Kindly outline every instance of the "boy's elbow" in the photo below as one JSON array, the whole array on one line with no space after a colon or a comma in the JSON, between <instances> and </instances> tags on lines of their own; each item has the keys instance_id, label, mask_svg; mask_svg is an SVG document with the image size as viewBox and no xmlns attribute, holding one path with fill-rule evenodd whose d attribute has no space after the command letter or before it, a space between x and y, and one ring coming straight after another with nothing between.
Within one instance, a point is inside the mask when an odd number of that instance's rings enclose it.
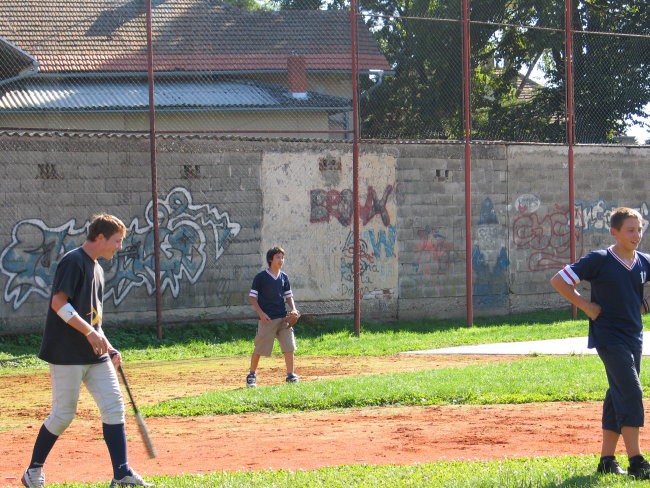
<instances>
[{"instance_id":1,"label":"boy's elbow","mask_svg":"<svg viewBox=\"0 0 650 488\"><path fill-rule=\"evenodd\" d=\"M550 280L549 282L552 287L557 290L559 285L558 280L562 280L562 278L556 273Z\"/></svg>"}]
</instances>

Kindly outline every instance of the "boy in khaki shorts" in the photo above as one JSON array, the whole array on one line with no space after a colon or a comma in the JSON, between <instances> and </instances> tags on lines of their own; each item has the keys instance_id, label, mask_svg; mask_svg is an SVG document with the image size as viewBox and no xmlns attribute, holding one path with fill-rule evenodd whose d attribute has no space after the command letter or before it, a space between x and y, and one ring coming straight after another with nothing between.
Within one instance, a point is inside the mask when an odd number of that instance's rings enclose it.
<instances>
[{"instance_id":1,"label":"boy in khaki shorts","mask_svg":"<svg viewBox=\"0 0 650 488\"><path fill-rule=\"evenodd\" d=\"M291 288L288 277L281 269L284 263L285 252L281 247L275 246L267 251L266 256L268 268L255 275L248 299L260 318L254 343L255 347L251 357L250 371L246 379L246 387L256 387L256 371L261 356L271 356L274 341L277 337L284 355L287 374L286 383L294 383L299 381L299 377L294 373L294 353L296 345L293 327L300 315L295 305ZM287 314L285 302L290 306Z\"/></svg>"}]
</instances>

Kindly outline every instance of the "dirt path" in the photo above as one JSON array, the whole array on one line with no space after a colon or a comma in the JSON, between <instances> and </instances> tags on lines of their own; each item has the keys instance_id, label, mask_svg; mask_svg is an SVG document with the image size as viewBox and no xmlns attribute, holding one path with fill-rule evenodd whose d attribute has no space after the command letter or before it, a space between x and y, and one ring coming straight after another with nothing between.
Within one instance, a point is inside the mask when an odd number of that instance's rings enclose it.
<instances>
[{"instance_id":1,"label":"dirt path","mask_svg":"<svg viewBox=\"0 0 650 488\"><path fill-rule=\"evenodd\" d=\"M132 417L128 421L130 463L145 476L211 472L220 470L311 469L332 465L361 463L378 464L410 464L441 460L468 460L572 454L591 454L599 452L601 403L547 403L501 406L395 407L284 414L256 414L186 418L146 419L158 451L157 459L148 460ZM12 393L0 399L0 409L3 413L0 425L0 486L20 486L19 477L30 456L35 435L49 407L49 379L41 372L26 377L0 376L3 388ZM176 396L199 393L211 389L241 387L241 358L131 367L127 370L139 401L145 404ZM110 480L111 469L94 406L85 394L80 406L79 416L57 443L46 466L48 482ZM300 371L305 379L357 374L414 370L481 361L512 360L508 357L424 357L394 356L387 358L324 358L303 359ZM268 365L260 371L260 383L282 379L281 363L267 361ZM650 450L650 442L643 449Z\"/></svg>"}]
</instances>

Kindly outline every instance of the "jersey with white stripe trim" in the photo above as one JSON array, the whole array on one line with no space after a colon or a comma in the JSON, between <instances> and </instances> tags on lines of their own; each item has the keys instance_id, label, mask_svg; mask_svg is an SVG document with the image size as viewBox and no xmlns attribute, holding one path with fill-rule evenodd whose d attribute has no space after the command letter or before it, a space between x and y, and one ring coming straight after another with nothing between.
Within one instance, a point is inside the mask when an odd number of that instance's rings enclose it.
<instances>
[{"instance_id":1,"label":"jersey with white stripe trim","mask_svg":"<svg viewBox=\"0 0 650 488\"><path fill-rule=\"evenodd\" d=\"M294 297L287 274L281 271L277 277L273 276L268 269L258 273L254 278L249 296L257 299L260 307L271 319L275 319L285 317L287 313L285 303L285 299Z\"/></svg>"},{"instance_id":2,"label":"jersey with white stripe trim","mask_svg":"<svg viewBox=\"0 0 650 488\"><path fill-rule=\"evenodd\" d=\"M602 347L615 344L625 344L634 349L640 349L642 345L642 336L641 305L643 298L643 286L648 280L650 269L650 255L637 251L635 260L630 268L609 248L590 252L574 264L566 266L559 274L568 284L576 286L580 281L588 281L591 286L591 301L601 306L601 313L596 319L589 321L589 334L588 347Z\"/></svg>"}]
</instances>

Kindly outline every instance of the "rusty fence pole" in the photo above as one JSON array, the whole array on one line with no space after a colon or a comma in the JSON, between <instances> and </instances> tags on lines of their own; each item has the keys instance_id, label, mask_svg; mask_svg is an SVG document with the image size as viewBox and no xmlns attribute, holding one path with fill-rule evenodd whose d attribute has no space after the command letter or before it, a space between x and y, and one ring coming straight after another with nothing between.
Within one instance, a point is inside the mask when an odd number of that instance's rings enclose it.
<instances>
[{"instance_id":1,"label":"rusty fence pole","mask_svg":"<svg viewBox=\"0 0 650 488\"><path fill-rule=\"evenodd\" d=\"M575 206L574 156L575 133L574 100L573 46L572 7L572 0L565 0L565 40L566 38L565 69L566 99L566 140L568 148L568 176L570 243L570 263L576 262ZM571 305L573 319L577 319L577 306Z\"/></svg>"},{"instance_id":2,"label":"rusty fence pole","mask_svg":"<svg viewBox=\"0 0 650 488\"><path fill-rule=\"evenodd\" d=\"M359 193L359 119L358 96L358 64L357 41L357 19L358 5L357 0L351 0L350 11L351 58L352 94L352 99L353 147L353 241L353 261L354 329L356 337L360 336L361 329L360 250L360 226Z\"/></svg>"},{"instance_id":3,"label":"rusty fence pole","mask_svg":"<svg viewBox=\"0 0 650 488\"><path fill-rule=\"evenodd\" d=\"M471 183L471 65L470 60L471 56L470 37L470 17L469 0L462 0L462 43L463 49L462 53L463 69L463 102L464 124L464 149L465 195L465 235L466 285L466 321L468 326L473 326L473 293L472 240L472 206Z\"/></svg>"},{"instance_id":4,"label":"rusty fence pole","mask_svg":"<svg viewBox=\"0 0 650 488\"><path fill-rule=\"evenodd\" d=\"M163 334L162 329L162 301L160 271L160 245L158 211L158 196L157 173L156 148L156 120L154 86L153 37L152 32L152 0L147 0L146 6L147 28L147 52L148 84L149 106L149 127L151 175L152 211L152 218L154 229L155 294L156 304L156 326L158 338L162 339Z\"/></svg>"}]
</instances>

